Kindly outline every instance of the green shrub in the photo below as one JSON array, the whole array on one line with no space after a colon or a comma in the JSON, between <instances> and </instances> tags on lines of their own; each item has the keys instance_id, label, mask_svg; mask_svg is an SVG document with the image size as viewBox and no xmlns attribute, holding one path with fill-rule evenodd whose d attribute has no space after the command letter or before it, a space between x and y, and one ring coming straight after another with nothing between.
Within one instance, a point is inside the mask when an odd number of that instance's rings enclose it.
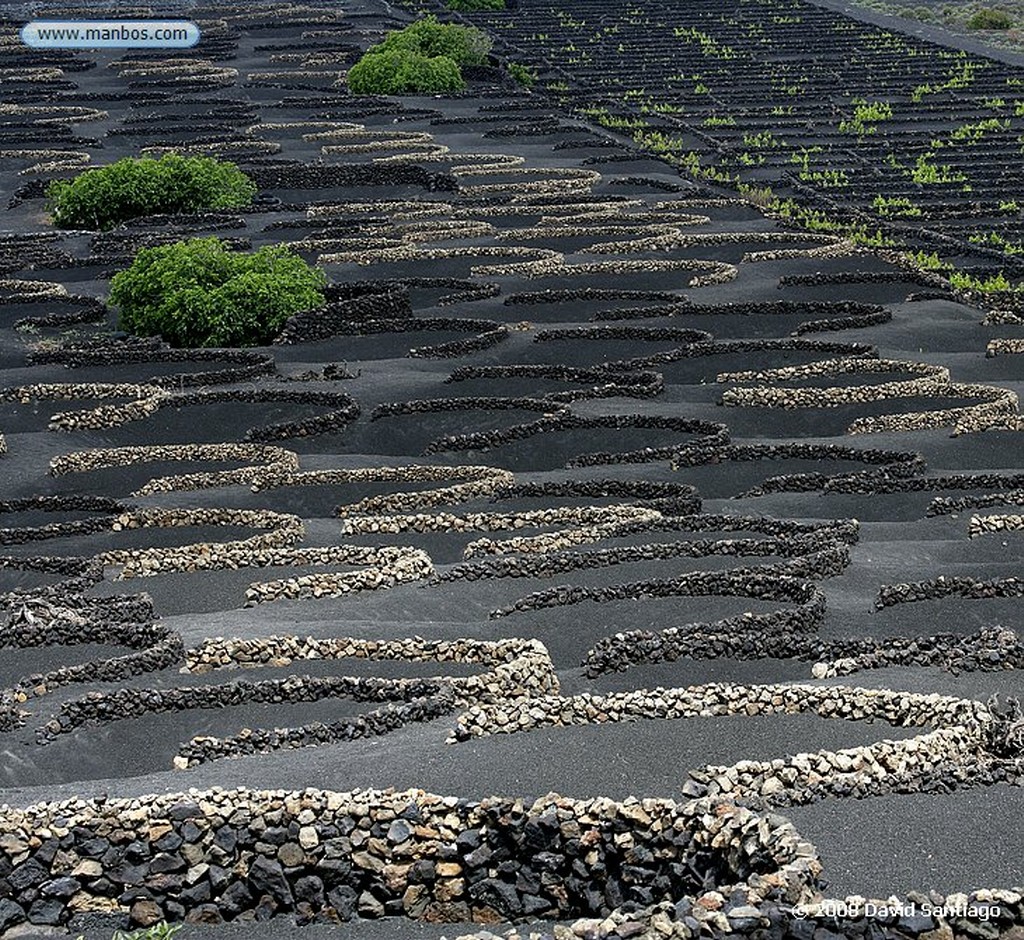
<instances>
[{"instance_id":1,"label":"green shrub","mask_svg":"<svg viewBox=\"0 0 1024 940\"><path fill-rule=\"evenodd\" d=\"M87 170L71 180L54 180L47 189L48 208L56 225L62 228L110 229L129 219L150 214L194 211L199 209L232 208L250 204L256 192L255 184L234 164L207 157L186 157L175 154L166 154L159 159L145 158L124 158L108 166Z\"/></svg>"},{"instance_id":2,"label":"green shrub","mask_svg":"<svg viewBox=\"0 0 1024 940\"><path fill-rule=\"evenodd\" d=\"M514 80L525 88L532 88L537 79L537 75L534 70L520 63L510 62L507 67L509 73Z\"/></svg>"},{"instance_id":3,"label":"green shrub","mask_svg":"<svg viewBox=\"0 0 1024 940\"><path fill-rule=\"evenodd\" d=\"M348 72L347 83L355 94L443 93L460 90L465 87L460 66L485 63L490 49L490 39L474 27L439 23L432 14L400 30L389 33L382 42L372 46Z\"/></svg>"},{"instance_id":4,"label":"green shrub","mask_svg":"<svg viewBox=\"0 0 1024 940\"><path fill-rule=\"evenodd\" d=\"M183 925L179 924L171 925L166 922L160 922L149 927L141 928L127 932L118 929L114 931L111 940L169 940L178 932L183 929ZM85 940L84 935L79 935L76 940Z\"/></svg>"},{"instance_id":5,"label":"green shrub","mask_svg":"<svg viewBox=\"0 0 1024 940\"><path fill-rule=\"evenodd\" d=\"M466 86L458 65L448 56L428 57L417 53L399 50L365 54L348 72L347 81L352 92L358 94L380 94L441 93L460 90Z\"/></svg>"},{"instance_id":6,"label":"green shrub","mask_svg":"<svg viewBox=\"0 0 1024 940\"><path fill-rule=\"evenodd\" d=\"M399 50L417 53L428 58L446 56L460 66L484 63L490 50L490 40L484 33L474 27L439 23L434 15L429 15L400 30L388 33L383 42L369 48L369 54Z\"/></svg>"},{"instance_id":7,"label":"green shrub","mask_svg":"<svg viewBox=\"0 0 1024 940\"><path fill-rule=\"evenodd\" d=\"M120 930L115 930L112 940L168 940L184 927L180 924L171 925L165 922L161 922L146 928L142 928L126 933Z\"/></svg>"},{"instance_id":8,"label":"green shrub","mask_svg":"<svg viewBox=\"0 0 1024 940\"><path fill-rule=\"evenodd\" d=\"M447 8L459 12L469 12L503 10L507 7L505 0L447 0Z\"/></svg>"},{"instance_id":9,"label":"green shrub","mask_svg":"<svg viewBox=\"0 0 1024 940\"><path fill-rule=\"evenodd\" d=\"M966 25L967 29L982 30L1006 30L1013 26L1013 18L1005 11L989 8L982 8L977 11L967 20Z\"/></svg>"},{"instance_id":10,"label":"green shrub","mask_svg":"<svg viewBox=\"0 0 1024 940\"><path fill-rule=\"evenodd\" d=\"M207 236L139 251L130 267L114 276L111 283L110 302L119 306L122 328L142 336L160 335L174 346L249 346L269 343L291 315L323 305L325 275L283 246L269 246L252 253L230 252L219 239Z\"/></svg>"}]
</instances>

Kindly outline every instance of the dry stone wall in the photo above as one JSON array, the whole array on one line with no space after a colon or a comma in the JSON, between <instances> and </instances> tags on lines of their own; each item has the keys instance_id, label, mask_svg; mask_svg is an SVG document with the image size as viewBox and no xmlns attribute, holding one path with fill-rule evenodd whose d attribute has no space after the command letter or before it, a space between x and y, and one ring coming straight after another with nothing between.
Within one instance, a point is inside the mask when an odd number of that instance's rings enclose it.
<instances>
[{"instance_id":1,"label":"dry stone wall","mask_svg":"<svg viewBox=\"0 0 1024 940\"><path fill-rule=\"evenodd\" d=\"M705 873L725 890L755 904L770 896L791 903L811 899L819 865L788 823L724 802L574 800L552 794L533 803L495 798L478 803L416 791L307 791L214 790L128 800L76 801L6 809L0 818L0 881L3 885L5 926L25 920L58 925L83 912L123 913L139 924L166 918L219 922L293 912L302 920L339 920L397 914L434 922L608 915L627 904L636 909L699 894Z\"/></svg>"}]
</instances>

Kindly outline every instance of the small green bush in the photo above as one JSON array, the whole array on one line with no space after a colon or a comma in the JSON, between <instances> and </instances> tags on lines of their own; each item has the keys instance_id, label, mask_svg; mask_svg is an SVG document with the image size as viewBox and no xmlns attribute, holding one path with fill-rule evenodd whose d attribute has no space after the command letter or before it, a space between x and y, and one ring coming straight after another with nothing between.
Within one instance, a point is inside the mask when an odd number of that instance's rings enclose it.
<instances>
[{"instance_id":1,"label":"small green bush","mask_svg":"<svg viewBox=\"0 0 1024 940\"><path fill-rule=\"evenodd\" d=\"M161 922L148 927L135 930L127 933L116 929L111 940L168 940L181 930L183 925L179 924L171 925L165 922Z\"/></svg>"},{"instance_id":2,"label":"small green bush","mask_svg":"<svg viewBox=\"0 0 1024 940\"><path fill-rule=\"evenodd\" d=\"M118 929L114 931L111 940L168 940L184 928L182 924L171 925L166 922L160 922L149 927L136 929L128 932ZM85 940L84 935L79 935L76 940Z\"/></svg>"},{"instance_id":3,"label":"small green bush","mask_svg":"<svg viewBox=\"0 0 1024 940\"><path fill-rule=\"evenodd\" d=\"M234 164L207 157L187 157L176 154L166 154L160 158L124 158L108 166L87 170L71 180L54 180L47 189L48 208L56 225L62 228L110 229L129 219L156 213L188 212L201 209L230 208L250 205L256 192L256 185Z\"/></svg>"},{"instance_id":4,"label":"small green bush","mask_svg":"<svg viewBox=\"0 0 1024 940\"><path fill-rule=\"evenodd\" d=\"M160 335L175 347L263 345L271 341L291 315L323 305L326 276L283 246L268 246L251 253L229 251L215 236L139 250L131 266L115 275L111 282L110 302L120 307L121 327L140 336Z\"/></svg>"},{"instance_id":5,"label":"small green bush","mask_svg":"<svg viewBox=\"0 0 1024 940\"><path fill-rule=\"evenodd\" d=\"M532 88L537 79L537 75L534 70L520 63L510 62L507 67L509 73L514 80L525 88Z\"/></svg>"},{"instance_id":6,"label":"small green bush","mask_svg":"<svg viewBox=\"0 0 1024 940\"><path fill-rule=\"evenodd\" d=\"M460 90L465 87L460 66L485 63L490 49L490 41L484 33L472 27L441 23L432 15L419 20L400 30L389 33L382 42L372 46L348 72L347 83L355 94L445 93Z\"/></svg>"},{"instance_id":7,"label":"small green bush","mask_svg":"<svg viewBox=\"0 0 1024 940\"><path fill-rule=\"evenodd\" d=\"M1013 18L1005 11L989 8L981 8L966 21L966 28L974 30L1007 30L1013 26Z\"/></svg>"},{"instance_id":8,"label":"small green bush","mask_svg":"<svg viewBox=\"0 0 1024 940\"><path fill-rule=\"evenodd\" d=\"M447 7L453 11L464 12L470 12L504 10L506 6L505 0L447 0Z\"/></svg>"},{"instance_id":9,"label":"small green bush","mask_svg":"<svg viewBox=\"0 0 1024 940\"><path fill-rule=\"evenodd\" d=\"M447 56L428 57L417 53L399 50L392 50L387 52L367 53L348 71L347 82L352 92L358 94L380 94L441 93L461 90L466 86L458 65Z\"/></svg>"}]
</instances>

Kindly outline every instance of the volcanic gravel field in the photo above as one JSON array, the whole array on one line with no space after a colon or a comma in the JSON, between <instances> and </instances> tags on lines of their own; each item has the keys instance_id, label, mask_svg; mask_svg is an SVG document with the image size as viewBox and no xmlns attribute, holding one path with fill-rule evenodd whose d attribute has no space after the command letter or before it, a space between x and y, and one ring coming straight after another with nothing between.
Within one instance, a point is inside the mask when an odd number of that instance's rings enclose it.
<instances>
[{"instance_id":1,"label":"volcanic gravel field","mask_svg":"<svg viewBox=\"0 0 1024 940\"><path fill-rule=\"evenodd\" d=\"M1024 588L1024 423L1019 415L1024 331L1012 294L965 294L899 260L895 247L939 253L976 277L1019 273L1024 214L1015 95L1024 70L897 35L796 0L540 4L468 18L491 31L500 57L538 67L537 92L524 91L495 66L470 69L468 91L451 97L356 98L341 78L363 49L410 15L373 0L303 6L264 2L174 8L200 23L204 40L187 54L29 52L13 38L0 45L0 189L0 647L0 926L30 939L69 926L94 940L114 927L189 919L182 937L240 937L254 918L267 938L322 935L428 938L519 927L557 936L795 936L950 937L930 915L853 923L768 916L823 897L978 897L1003 906L993 922L957 915L956 936L1019 937L1024 911L1024 725L1006 701L1024 693L1024 649L1016 631ZM211 233L243 248L285 243L328 273L327 307L292 317L272 347L183 351L118 332L107 281L140 247ZM108 233L54 230L45 211L45 182L126 156L171 151L231 158L259 185L251 208L140 219ZM885 235L886 251L856 244L839 231L800 231L650 153L653 134L672 134L723 167L768 128L788 142L743 176ZM939 90L861 139L825 129L834 108L938 84L968 61L976 77L968 90ZM972 180L923 187L884 162L888 152L910 166L932 137L1003 111L984 100L1005 96L1006 126L939 150L941 161ZM209 852L204 792L238 786L274 808L229 814ZM348 794L368 815L348 826L319 815L324 792ZM910 200L922 215L882 218L871 203L878 192ZM695 833L673 865L660 813ZM808 149L805 173L843 172L843 186L799 179L789 154ZM644 116L639 142L607 115ZM527 827L498 848L487 839L503 826ZM17 807L79 799L40 809L35 830ZM701 125L711 115L734 115L731 126Z\"/></svg>"}]
</instances>

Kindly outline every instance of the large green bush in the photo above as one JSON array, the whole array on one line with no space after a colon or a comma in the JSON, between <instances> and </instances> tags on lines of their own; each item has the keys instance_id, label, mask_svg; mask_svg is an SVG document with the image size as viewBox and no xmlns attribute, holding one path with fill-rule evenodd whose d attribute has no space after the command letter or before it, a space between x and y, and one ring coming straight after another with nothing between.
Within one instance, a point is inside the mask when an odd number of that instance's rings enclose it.
<instances>
[{"instance_id":1,"label":"large green bush","mask_svg":"<svg viewBox=\"0 0 1024 940\"><path fill-rule=\"evenodd\" d=\"M395 50L414 52L427 57L446 56L460 66L484 63L490 50L490 39L475 27L440 23L433 14L416 21L403 29L388 33L383 42L370 48L370 54Z\"/></svg>"},{"instance_id":2,"label":"large green bush","mask_svg":"<svg viewBox=\"0 0 1024 940\"><path fill-rule=\"evenodd\" d=\"M1013 26L1013 18L1006 12L998 9L982 8L977 11L967 20L966 25L968 29L987 30L1006 30Z\"/></svg>"},{"instance_id":3,"label":"large green bush","mask_svg":"<svg viewBox=\"0 0 1024 940\"><path fill-rule=\"evenodd\" d=\"M167 154L159 158L124 158L108 166L87 170L71 180L54 180L47 189L48 208L56 225L62 228L109 229L129 219L150 214L194 211L199 209L232 208L250 204L256 192L256 185L234 164L207 157L187 157L176 154Z\"/></svg>"},{"instance_id":4,"label":"large green bush","mask_svg":"<svg viewBox=\"0 0 1024 940\"><path fill-rule=\"evenodd\" d=\"M441 93L460 90L466 86L458 65L447 56L428 57L417 53L399 50L366 54L348 71L347 81L350 89L357 94L380 94Z\"/></svg>"},{"instance_id":5,"label":"large green bush","mask_svg":"<svg viewBox=\"0 0 1024 940\"><path fill-rule=\"evenodd\" d=\"M173 345L181 347L262 345L270 342L290 315L323 305L325 275L283 246L269 246L252 253L232 252L215 236L139 250L131 266L115 275L111 283L110 302L120 307L121 327L140 336L160 335Z\"/></svg>"},{"instance_id":6,"label":"large green bush","mask_svg":"<svg viewBox=\"0 0 1024 940\"><path fill-rule=\"evenodd\" d=\"M473 27L441 23L432 15L419 20L400 30L389 33L382 42L372 46L348 72L347 81L351 90L358 94L444 93L462 89L465 85L460 66L485 63L490 49L490 41L486 35Z\"/></svg>"},{"instance_id":7,"label":"large green bush","mask_svg":"<svg viewBox=\"0 0 1024 940\"><path fill-rule=\"evenodd\" d=\"M446 4L449 9L460 12L469 12L503 10L506 9L506 0L447 0Z\"/></svg>"}]
</instances>

